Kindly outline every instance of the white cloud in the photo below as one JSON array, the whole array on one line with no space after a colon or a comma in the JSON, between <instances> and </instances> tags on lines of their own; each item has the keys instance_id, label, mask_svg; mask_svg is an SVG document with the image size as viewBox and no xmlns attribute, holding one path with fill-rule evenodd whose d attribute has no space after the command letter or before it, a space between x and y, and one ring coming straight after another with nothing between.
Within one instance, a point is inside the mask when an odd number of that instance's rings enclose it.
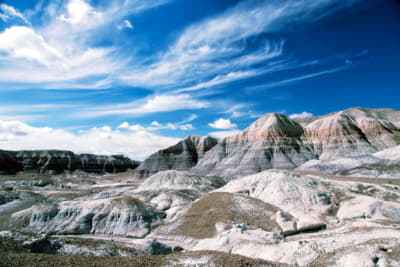
<instances>
[{"instance_id":1,"label":"white cloud","mask_svg":"<svg viewBox=\"0 0 400 267\"><path fill-rule=\"evenodd\" d=\"M124 122L117 128L122 129L128 129L129 127L129 123L128 122Z\"/></svg>"},{"instance_id":2,"label":"white cloud","mask_svg":"<svg viewBox=\"0 0 400 267\"><path fill-rule=\"evenodd\" d=\"M0 4L0 9L5 13L1 14L0 15L0 16L4 21L8 19L11 15L11 17L16 17L20 19L26 23L26 24L30 24L29 23L22 13L18 12L16 9L11 6L4 4Z\"/></svg>"},{"instance_id":3,"label":"white cloud","mask_svg":"<svg viewBox=\"0 0 400 267\"><path fill-rule=\"evenodd\" d=\"M94 117L112 115L119 115L124 114L137 115L173 111L179 110L202 109L208 107L209 103L205 101L198 100L193 98L189 95L185 94L179 95L155 95L144 100L136 101L126 104L122 104L101 108L92 109L82 113L78 114L78 116L89 117Z\"/></svg>"},{"instance_id":4,"label":"white cloud","mask_svg":"<svg viewBox=\"0 0 400 267\"><path fill-rule=\"evenodd\" d=\"M5 22L8 18L8 16L4 14L1 14L0 12L0 19L4 21Z\"/></svg>"},{"instance_id":5,"label":"white cloud","mask_svg":"<svg viewBox=\"0 0 400 267\"><path fill-rule=\"evenodd\" d=\"M128 20L124 20L121 24L116 27L120 30L124 28L132 29L134 28L130 21Z\"/></svg>"},{"instance_id":6,"label":"white cloud","mask_svg":"<svg viewBox=\"0 0 400 267\"><path fill-rule=\"evenodd\" d=\"M58 65L63 66L63 58L61 54L58 50L46 43L42 36L38 35L30 28L23 26L15 26L5 30L4 32L0 34L0 50L7 52L11 56L16 58L20 58L37 61L39 63L49 67L52 65Z\"/></svg>"},{"instance_id":7,"label":"white cloud","mask_svg":"<svg viewBox=\"0 0 400 267\"><path fill-rule=\"evenodd\" d=\"M156 121L153 121L151 124L151 126L156 127L161 127L161 124Z\"/></svg>"},{"instance_id":8,"label":"white cloud","mask_svg":"<svg viewBox=\"0 0 400 267\"><path fill-rule=\"evenodd\" d=\"M211 132L207 135L220 139L237 134L237 133L241 133L240 132L239 130L233 130L229 131L219 131Z\"/></svg>"},{"instance_id":9,"label":"white cloud","mask_svg":"<svg viewBox=\"0 0 400 267\"><path fill-rule=\"evenodd\" d=\"M289 117L292 119L299 119L311 117L315 116L311 113L307 112L304 111L304 112L297 114L291 114Z\"/></svg>"},{"instance_id":10,"label":"white cloud","mask_svg":"<svg viewBox=\"0 0 400 267\"><path fill-rule=\"evenodd\" d=\"M133 29L133 26L129 20L124 20L124 23L126 28Z\"/></svg>"},{"instance_id":11,"label":"white cloud","mask_svg":"<svg viewBox=\"0 0 400 267\"><path fill-rule=\"evenodd\" d=\"M89 25L96 25L102 23L103 19L103 14L94 10L95 9L83 0L70 0L67 6L67 13L60 16L59 19L66 22L73 24L80 24L84 27L87 27Z\"/></svg>"},{"instance_id":12,"label":"white cloud","mask_svg":"<svg viewBox=\"0 0 400 267\"><path fill-rule=\"evenodd\" d=\"M179 141L181 139L162 136L143 130L122 132L118 130L113 130L108 126L97 128L93 128L87 131L82 131L78 134L63 130L46 127L39 128L30 126L19 121L4 121L0 120L0 147L5 150L40 149L51 149L70 150L77 153L112 154L123 154L138 160L143 159L158 150L169 146Z\"/></svg>"},{"instance_id":13,"label":"white cloud","mask_svg":"<svg viewBox=\"0 0 400 267\"><path fill-rule=\"evenodd\" d=\"M31 88L33 84L40 84L40 88L48 89L103 88L109 88L115 80L114 73L122 69L132 58L124 53L118 45L99 47L94 45L93 36L97 34L101 27L121 20L128 15L140 13L167 3L171 0L146 1L142 0L135 0L131 1L119 0L107 1L96 6L91 6L87 0L69 0L67 1L50 1L47 6L40 2L34 10L25 10L29 17L37 16L36 20L44 23L32 25L26 21L28 27L15 27L6 28L1 34L2 43L0 47L0 59L2 63L0 67L0 83L19 83L11 88ZM25 20L23 15L10 6L3 4L0 8L1 19L6 20L13 15Z\"/></svg>"},{"instance_id":14,"label":"white cloud","mask_svg":"<svg viewBox=\"0 0 400 267\"><path fill-rule=\"evenodd\" d=\"M226 119L220 118L216 120L212 123L209 123L208 125L213 128L218 129L232 129L237 127L237 125L233 123L228 119Z\"/></svg>"},{"instance_id":15,"label":"white cloud","mask_svg":"<svg viewBox=\"0 0 400 267\"><path fill-rule=\"evenodd\" d=\"M105 87L104 80L94 82L80 83L76 84L76 80L83 78L108 75L122 66L124 61L118 61L109 55L114 52L112 48L87 48L78 43L73 40L64 39L64 36L70 36L71 32L66 29L59 29L65 35L55 39L50 33L50 38L45 39L45 36L29 27L23 26L14 26L4 30L0 35L0 51L5 52L7 56L2 58L5 67L0 68L0 82L37 83L51 83L53 88L74 88L78 85L82 88L100 88ZM41 85L42 88L47 88L45 85ZM41 32L48 36L47 32Z\"/></svg>"},{"instance_id":16,"label":"white cloud","mask_svg":"<svg viewBox=\"0 0 400 267\"><path fill-rule=\"evenodd\" d=\"M195 129L192 124L183 124L185 125L180 125L179 127L180 129L185 131L188 130L193 130Z\"/></svg>"},{"instance_id":17,"label":"white cloud","mask_svg":"<svg viewBox=\"0 0 400 267\"><path fill-rule=\"evenodd\" d=\"M148 131L153 132L151 131L166 130L181 130L185 131L189 130L193 130L195 129L192 124L185 123L185 121L180 122L176 123L169 123L163 124L156 121L154 121L149 125L151 126L146 127L139 124L137 124L131 125L127 122L122 123L118 128L119 129L124 129L132 131Z\"/></svg>"}]
</instances>

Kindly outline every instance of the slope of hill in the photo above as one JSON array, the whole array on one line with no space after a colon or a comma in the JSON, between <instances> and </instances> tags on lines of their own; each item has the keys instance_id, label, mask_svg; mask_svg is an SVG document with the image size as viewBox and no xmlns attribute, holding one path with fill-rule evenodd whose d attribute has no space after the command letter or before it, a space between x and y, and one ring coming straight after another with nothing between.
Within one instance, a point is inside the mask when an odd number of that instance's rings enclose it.
<instances>
[{"instance_id":1,"label":"slope of hill","mask_svg":"<svg viewBox=\"0 0 400 267\"><path fill-rule=\"evenodd\" d=\"M189 136L176 144L165 149L160 150L150 156L138 166L133 173L133 177L136 179L141 179L146 178L160 171L171 170L177 170L182 171L187 170L196 165L198 161L202 158L207 151L217 144L217 140L211 137Z\"/></svg>"}]
</instances>

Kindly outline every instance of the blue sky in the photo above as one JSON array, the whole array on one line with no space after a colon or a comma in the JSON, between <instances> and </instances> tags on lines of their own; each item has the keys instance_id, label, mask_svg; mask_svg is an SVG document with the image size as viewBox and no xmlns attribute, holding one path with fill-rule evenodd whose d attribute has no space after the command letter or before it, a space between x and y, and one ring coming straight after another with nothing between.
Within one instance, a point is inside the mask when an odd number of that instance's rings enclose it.
<instances>
[{"instance_id":1,"label":"blue sky","mask_svg":"<svg viewBox=\"0 0 400 267\"><path fill-rule=\"evenodd\" d=\"M173 0L68 0L44 1L2 0L0 6L0 149L43 149L54 148L85 152L108 154L122 153L136 159L142 159L158 149L174 143L181 138L192 134L222 137L244 129L262 114L276 112L295 117L319 115L356 106L371 108L385 107L399 109L400 85L400 15L400 3L395 0L243 0L209 0L195 1Z\"/></svg>"}]
</instances>

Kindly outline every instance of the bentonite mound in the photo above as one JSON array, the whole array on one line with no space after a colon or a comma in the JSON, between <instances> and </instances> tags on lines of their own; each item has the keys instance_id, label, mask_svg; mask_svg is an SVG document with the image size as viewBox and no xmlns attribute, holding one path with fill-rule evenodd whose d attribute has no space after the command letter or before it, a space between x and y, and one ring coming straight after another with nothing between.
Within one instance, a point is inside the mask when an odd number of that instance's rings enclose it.
<instances>
[{"instance_id":1,"label":"bentonite mound","mask_svg":"<svg viewBox=\"0 0 400 267\"><path fill-rule=\"evenodd\" d=\"M12 219L19 220L29 220L29 224L26 228L27 231L56 234L105 234L119 236L125 236L142 238L149 233L153 225L160 221L164 215L163 213L137 199L129 197L116 197L118 198L100 199L91 200L91 199L68 201L61 202L57 204L39 204L15 214Z\"/></svg>"},{"instance_id":2,"label":"bentonite mound","mask_svg":"<svg viewBox=\"0 0 400 267\"><path fill-rule=\"evenodd\" d=\"M245 130L233 136L227 137L205 155L193 170L201 172L211 172L211 174L228 178L228 179L258 172L263 170L272 168L287 169L292 169L304 162L317 157L313 151L313 147L303 141L304 131L300 124L290 119L283 114L268 114L262 117Z\"/></svg>"},{"instance_id":3,"label":"bentonite mound","mask_svg":"<svg viewBox=\"0 0 400 267\"><path fill-rule=\"evenodd\" d=\"M7 174L14 174L20 171L40 173L44 173L48 172L52 174L61 173L65 171L70 171L81 170L87 172L101 173L105 172L114 173L136 168L140 163L120 155L106 156L101 156L90 154L75 154L70 151L48 150L40 150L38 151L0 151L0 173Z\"/></svg>"}]
</instances>

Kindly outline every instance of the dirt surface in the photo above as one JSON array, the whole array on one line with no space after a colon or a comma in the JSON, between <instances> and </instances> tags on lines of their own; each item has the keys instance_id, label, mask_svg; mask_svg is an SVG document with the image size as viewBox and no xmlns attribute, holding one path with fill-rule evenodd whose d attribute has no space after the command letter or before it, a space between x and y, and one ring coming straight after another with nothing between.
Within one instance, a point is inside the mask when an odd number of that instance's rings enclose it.
<instances>
[{"instance_id":1,"label":"dirt surface","mask_svg":"<svg viewBox=\"0 0 400 267\"><path fill-rule=\"evenodd\" d=\"M320 172L310 171L294 171L297 173L303 175L313 175L318 176L332 180L339 181L344 181L361 182L365 183L384 184L400 185L400 179L395 179L377 178L359 177L355 177L337 176L332 174Z\"/></svg>"},{"instance_id":2,"label":"dirt surface","mask_svg":"<svg viewBox=\"0 0 400 267\"><path fill-rule=\"evenodd\" d=\"M12 253L7 253L9 254L0 253L1 261L0 266L14 267L19 266L35 266L39 267L64 266L137 266L187 266L186 263L178 263L180 258L184 259L187 256L193 256L193 261L204 256L209 256L211 257L207 264L200 264L195 266L233 266L237 267L246 266L284 266L286 265L272 264L259 260L250 259L236 255L212 252L203 251L201 252L196 252L197 256L192 253L184 253L165 256L140 256L132 258L126 257L114 257L84 256L62 255L31 254L25 253L20 254Z\"/></svg>"},{"instance_id":3,"label":"dirt surface","mask_svg":"<svg viewBox=\"0 0 400 267\"><path fill-rule=\"evenodd\" d=\"M207 262L207 264L199 264L194 266L231 266L235 267L250 266L287 266L285 265L276 264L261 260L248 258L237 255L211 251L182 252L166 255L148 255L133 257L109 256L88 256L66 255L54 255L30 253L23 247L21 243L10 238L0 237L0 267L34 266L38 267L67 266L106 266L110 267L115 266L186 266L191 262ZM205 257L207 257L205 261L203 260Z\"/></svg>"}]
</instances>

